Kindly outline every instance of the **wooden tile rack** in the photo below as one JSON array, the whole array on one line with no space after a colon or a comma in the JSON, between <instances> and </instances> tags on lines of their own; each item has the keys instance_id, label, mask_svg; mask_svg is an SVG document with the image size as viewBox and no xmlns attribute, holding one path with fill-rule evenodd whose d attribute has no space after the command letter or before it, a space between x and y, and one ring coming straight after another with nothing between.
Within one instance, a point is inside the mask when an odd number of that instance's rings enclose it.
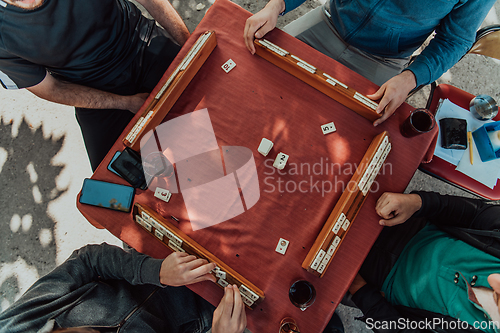
<instances>
[{"instance_id":1,"label":"wooden tile rack","mask_svg":"<svg viewBox=\"0 0 500 333\"><path fill-rule=\"evenodd\" d=\"M378 104L336 79L331 75L326 73L269 41L265 39L254 39L256 54L284 70L299 79L330 97L345 106L372 122L381 117L376 111Z\"/></svg>"},{"instance_id":2,"label":"wooden tile rack","mask_svg":"<svg viewBox=\"0 0 500 333\"><path fill-rule=\"evenodd\" d=\"M263 292L253 284L191 238L174 225L147 206L136 203L133 210L134 220L145 230L166 246L173 251L184 252L194 255L199 258L205 259L211 262L215 262L218 266L210 273L216 277L218 285L223 288L230 284L238 285L243 301L248 308L253 309L266 298Z\"/></svg>"},{"instance_id":3,"label":"wooden tile rack","mask_svg":"<svg viewBox=\"0 0 500 333\"><path fill-rule=\"evenodd\" d=\"M317 276L322 278L345 237L371 189L371 187L384 163L391 149L391 144L388 132L384 131L373 139L360 164L331 213L317 238L302 264L302 268Z\"/></svg>"},{"instance_id":4,"label":"wooden tile rack","mask_svg":"<svg viewBox=\"0 0 500 333\"><path fill-rule=\"evenodd\" d=\"M137 121L133 128L129 132L123 141L126 146L136 151L140 151L140 142L143 135L155 128L161 123L175 103L209 56L217 44L216 35L214 31L207 31L198 38L182 61L176 68Z\"/></svg>"}]
</instances>

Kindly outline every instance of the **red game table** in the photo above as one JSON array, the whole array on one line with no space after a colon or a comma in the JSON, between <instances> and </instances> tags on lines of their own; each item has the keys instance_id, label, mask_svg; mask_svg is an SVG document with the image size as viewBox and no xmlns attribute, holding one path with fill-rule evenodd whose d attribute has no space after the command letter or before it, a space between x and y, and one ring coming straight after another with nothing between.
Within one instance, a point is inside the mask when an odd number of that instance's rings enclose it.
<instances>
[{"instance_id":1,"label":"red game table","mask_svg":"<svg viewBox=\"0 0 500 333\"><path fill-rule=\"evenodd\" d=\"M434 156L430 163L425 163L421 164L420 169L425 172L466 190L490 200L500 200L500 180L497 180L496 186L492 189L478 182L472 178L456 170L456 166L436 156ZM456 87L446 84L439 84L434 91L429 109L431 112L436 113L438 103L440 99L448 99L455 104L467 110L469 109L469 103L475 96ZM493 120L500 120L500 113Z\"/></svg>"},{"instance_id":2,"label":"red game table","mask_svg":"<svg viewBox=\"0 0 500 333\"><path fill-rule=\"evenodd\" d=\"M405 104L382 125L375 127L369 121L258 56L252 56L245 47L242 35L246 20L251 14L229 0L216 0L142 108L148 104L199 36L207 30L216 31L218 44L165 119L169 120L207 107L218 146L242 146L252 150L259 180L260 196L258 202L242 214L215 226L193 231L181 192L173 195L168 204L156 199L151 190L137 190L134 201L151 207L167 219L172 215L180 219L178 227L189 236L265 292L265 300L253 310L246 310L250 331L277 333L281 319L287 316L294 317L303 332L321 332L345 293L382 228L374 209L377 198L385 191L403 192L436 136L437 130L409 139L400 136L399 126L414 108ZM302 269L301 264L374 137L384 131L389 131L392 142L392 150L381 173L323 278L319 278ZM157 258L165 258L171 251L133 221L132 215L77 203L78 209L95 227L103 227L135 249ZM280 30L274 29L266 38L312 65L316 66L362 94L374 93L378 87L367 80ZM292 282L304 278L313 284L317 292L315 303L303 312L293 306L287 296ZM124 149L122 140L138 119L142 109L131 122L91 178L124 185L125 181L106 169L113 154ZM214 283L202 282L188 287L216 306L220 301L224 291ZM290 156L287 167L279 172L270 165L281 150ZM257 147L264 136L275 143L267 158L258 153ZM280 238L290 241L285 256L274 251ZM320 126L333 121L337 131L324 136ZM229 58L237 64L228 74L220 68Z\"/></svg>"}]
</instances>

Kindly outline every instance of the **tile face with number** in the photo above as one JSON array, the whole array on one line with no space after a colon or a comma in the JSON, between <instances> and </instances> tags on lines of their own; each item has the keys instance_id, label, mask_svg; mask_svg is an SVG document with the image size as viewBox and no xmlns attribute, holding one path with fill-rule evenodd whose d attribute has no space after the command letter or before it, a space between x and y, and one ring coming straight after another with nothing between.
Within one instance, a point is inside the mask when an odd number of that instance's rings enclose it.
<instances>
[{"instance_id":1,"label":"tile face with number","mask_svg":"<svg viewBox=\"0 0 500 333\"><path fill-rule=\"evenodd\" d=\"M226 272L222 271L219 267L215 267L215 269L213 271L216 277L222 279L222 280L226 280Z\"/></svg>"},{"instance_id":2,"label":"tile face with number","mask_svg":"<svg viewBox=\"0 0 500 333\"><path fill-rule=\"evenodd\" d=\"M160 231L156 230L155 231L155 235L158 239L163 240L163 235Z\"/></svg>"},{"instance_id":3,"label":"tile face with number","mask_svg":"<svg viewBox=\"0 0 500 333\"><path fill-rule=\"evenodd\" d=\"M220 279L216 282L220 285L225 288L225 287L229 285L229 284L226 280L222 279Z\"/></svg>"},{"instance_id":4,"label":"tile face with number","mask_svg":"<svg viewBox=\"0 0 500 333\"><path fill-rule=\"evenodd\" d=\"M290 242L282 238L281 237L278 243L275 251L279 253L284 255L287 249L289 243Z\"/></svg>"},{"instance_id":5,"label":"tile face with number","mask_svg":"<svg viewBox=\"0 0 500 333\"><path fill-rule=\"evenodd\" d=\"M221 66L223 70L227 73L233 69L236 65L236 63L231 59L228 60L228 61Z\"/></svg>"},{"instance_id":6,"label":"tile face with number","mask_svg":"<svg viewBox=\"0 0 500 333\"><path fill-rule=\"evenodd\" d=\"M160 199L166 202L167 202L170 200L171 194L168 190L157 187L154 195L155 197Z\"/></svg>"},{"instance_id":7,"label":"tile face with number","mask_svg":"<svg viewBox=\"0 0 500 333\"><path fill-rule=\"evenodd\" d=\"M322 131L324 135L331 133L336 131L336 128L333 122L330 123L326 124L325 124L321 126Z\"/></svg>"},{"instance_id":8,"label":"tile face with number","mask_svg":"<svg viewBox=\"0 0 500 333\"><path fill-rule=\"evenodd\" d=\"M281 152L280 152L276 158L273 164L274 167L280 170L284 169L288 160L289 156Z\"/></svg>"}]
</instances>

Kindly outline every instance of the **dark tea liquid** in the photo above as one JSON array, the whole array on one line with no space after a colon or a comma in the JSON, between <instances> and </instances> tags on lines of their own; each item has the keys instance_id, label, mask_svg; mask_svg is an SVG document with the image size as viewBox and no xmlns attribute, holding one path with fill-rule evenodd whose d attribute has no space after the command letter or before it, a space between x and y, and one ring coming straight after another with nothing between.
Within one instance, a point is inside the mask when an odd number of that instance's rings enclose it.
<instances>
[{"instance_id":1,"label":"dark tea liquid","mask_svg":"<svg viewBox=\"0 0 500 333\"><path fill-rule=\"evenodd\" d=\"M291 301L294 305L298 307L302 307L310 305L314 301L315 295L315 291L313 286L309 282L301 280L294 283L291 287L289 291L289 297Z\"/></svg>"},{"instance_id":2,"label":"dark tea liquid","mask_svg":"<svg viewBox=\"0 0 500 333\"><path fill-rule=\"evenodd\" d=\"M152 177L157 177L161 176L169 178L173 175L174 168L168 159L161 153L152 153L147 156L143 164L144 172L148 175Z\"/></svg>"},{"instance_id":3,"label":"dark tea liquid","mask_svg":"<svg viewBox=\"0 0 500 333\"><path fill-rule=\"evenodd\" d=\"M429 116L429 115L422 111L418 111L413 114L411 120L412 124L418 131L425 132L429 131L432 127L432 120Z\"/></svg>"}]
</instances>

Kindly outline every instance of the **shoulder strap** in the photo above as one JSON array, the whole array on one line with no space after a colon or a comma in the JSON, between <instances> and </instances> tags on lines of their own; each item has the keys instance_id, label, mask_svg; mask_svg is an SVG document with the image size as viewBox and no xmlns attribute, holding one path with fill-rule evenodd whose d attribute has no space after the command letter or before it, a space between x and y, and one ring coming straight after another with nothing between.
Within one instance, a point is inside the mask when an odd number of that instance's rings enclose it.
<instances>
[{"instance_id":1,"label":"shoulder strap","mask_svg":"<svg viewBox=\"0 0 500 333\"><path fill-rule=\"evenodd\" d=\"M500 232L498 229L492 230L481 230L466 228L455 228L457 229L472 235L483 236L490 237L495 239L500 240Z\"/></svg>"}]
</instances>

